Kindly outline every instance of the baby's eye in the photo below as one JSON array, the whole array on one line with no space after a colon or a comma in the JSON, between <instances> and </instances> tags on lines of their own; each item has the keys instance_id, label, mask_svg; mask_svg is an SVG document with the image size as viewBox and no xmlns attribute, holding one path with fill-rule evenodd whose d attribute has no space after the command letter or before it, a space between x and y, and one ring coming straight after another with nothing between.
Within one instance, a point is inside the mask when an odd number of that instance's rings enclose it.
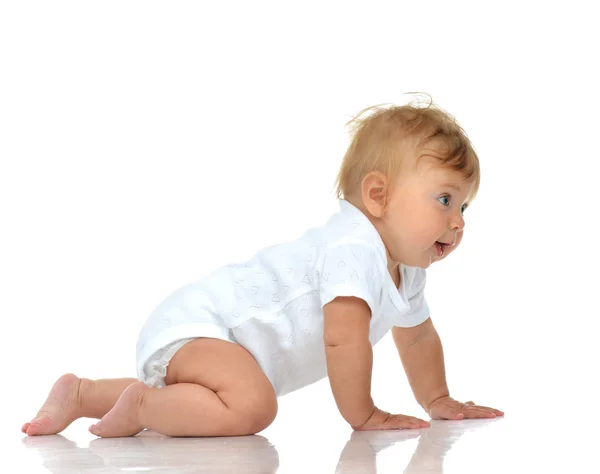
<instances>
[{"instance_id":1,"label":"baby's eye","mask_svg":"<svg viewBox=\"0 0 600 474\"><path fill-rule=\"evenodd\" d=\"M445 206L449 205L449 200L450 202L449 196L443 196L437 199L440 200L444 199L448 201L448 204L444 204L442 201L440 201Z\"/></svg>"},{"instance_id":2,"label":"baby's eye","mask_svg":"<svg viewBox=\"0 0 600 474\"><path fill-rule=\"evenodd\" d=\"M450 196L441 196L441 197L437 199L446 207L449 205L450 205ZM461 214L463 214L467 208L468 206L468 204L464 204L461 209ZM442 202L441 200L445 200L448 202L446 203Z\"/></svg>"}]
</instances>

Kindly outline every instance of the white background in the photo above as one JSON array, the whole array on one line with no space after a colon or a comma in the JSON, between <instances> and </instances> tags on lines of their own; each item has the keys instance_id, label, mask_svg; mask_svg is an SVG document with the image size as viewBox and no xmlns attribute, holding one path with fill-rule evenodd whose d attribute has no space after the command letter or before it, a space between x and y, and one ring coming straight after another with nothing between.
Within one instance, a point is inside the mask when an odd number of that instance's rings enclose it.
<instances>
[{"instance_id":1,"label":"white background","mask_svg":"<svg viewBox=\"0 0 600 474\"><path fill-rule=\"evenodd\" d=\"M595 16L585 2L446 2L276 2L19 2L0 5L0 340L2 367L0 396L10 409L2 416L1 436L18 437L20 425L35 414L55 379L66 371L92 378L135 376L135 346L138 330L149 312L171 291L221 265L249 258L261 247L297 237L309 227L323 223L337 207L332 186L349 138L343 125L362 108L385 102L402 102L405 91L427 91L439 105L451 112L466 130L481 158L482 181L479 196L466 212L465 236L458 252L429 270L427 294L433 320L443 340L450 391L455 398L501 408L508 416L584 417L597 406L599 239L598 136L600 96L597 49L600 42ZM326 380L280 399L279 418L268 431L294 436L327 426L348 430L336 409ZM413 399L390 336L375 347L373 392L376 403L385 410L427 417Z\"/></svg>"}]
</instances>

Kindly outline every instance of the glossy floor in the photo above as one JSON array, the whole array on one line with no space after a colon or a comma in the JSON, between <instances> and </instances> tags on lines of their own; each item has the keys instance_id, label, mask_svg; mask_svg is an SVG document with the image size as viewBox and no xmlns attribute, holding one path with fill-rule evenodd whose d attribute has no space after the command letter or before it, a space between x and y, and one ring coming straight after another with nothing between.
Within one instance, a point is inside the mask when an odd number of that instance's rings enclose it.
<instances>
[{"instance_id":1,"label":"glossy floor","mask_svg":"<svg viewBox=\"0 0 600 474\"><path fill-rule=\"evenodd\" d=\"M384 473L446 473L564 472L599 473L597 444L589 434L589 421L567 420L563 417L506 417L492 420L434 421L429 429L388 432L343 432L347 436L326 429L288 435L267 430L263 434L249 437L193 439L164 437L152 432L144 432L134 438L104 439L94 438L85 431L85 422L76 423L61 435L27 438L14 436L2 443L4 472L44 473L67 474L85 472L101 473L140 472L165 473L311 473L367 474Z\"/></svg>"}]
</instances>

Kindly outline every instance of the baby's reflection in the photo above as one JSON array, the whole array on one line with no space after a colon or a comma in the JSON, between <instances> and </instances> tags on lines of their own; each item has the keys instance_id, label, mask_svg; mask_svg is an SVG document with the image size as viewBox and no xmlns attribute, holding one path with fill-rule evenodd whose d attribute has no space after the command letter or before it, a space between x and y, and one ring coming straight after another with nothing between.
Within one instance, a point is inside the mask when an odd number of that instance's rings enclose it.
<instances>
[{"instance_id":1,"label":"baby's reflection","mask_svg":"<svg viewBox=\"0 0 600 474\"><path fill-rule=\"evenodd\" d=\"M401 443L410 439L419 438L417 447L405 469L401 471L403 466L400 462L395 472L402 472L406 474L413 474L426 472L432 474L442 474L444 458L451 448L460 438L464 434L487 426L492 423L500 421L500 419L474 419L470 420L450 421L431 421L431 427L415 430L383 431L373 431L353 432L342 451L335 474L352 474L360 472L362 474L375 474L383 471L377 469L377 454L382 451L393 446L398 450L403 449ZM397 456L401 459L405 456Z\"/></svg>"},{"instance_id":2,"label":"baby's reflection","mask_svg":"<svg viewBox=\"0 0 600 474\"><path fill-rule=\"evenodd\" d=\"M36 437L27 437L23 441L27 448L34 448L42 458L44 467L49 471L56 474L78 473L84 471L93 471L105 473L119 473L125 471L147 470L156 473L193 472L260 474L275 474L279 466L279 456L274 446L265 438L259 435L239 437L215 438L174 438L162 436L152 432L145 432L135 437L92 440L87 448L80 448L73 442L60 435Z\"/></svg>"},{"instance_id":3,"label":"baby's reflection","mask_svg":"<svg viewBox=\"0 0 600 474\"><path fill-rule=\"evenodd\" d=\"M92 440L87 448L80 448L73 442L60 435L24 438L25 447L33 449L42 457L44 467L50 472L64 474L88 471L107 473L117 473L125 471L150 470L155 473L189 472L276 474L279 467L279 457L276 449L267 439L259 435L223 438L173 438L146 431L136 437ZM431 427L417 430L379 431L353 432L342 451L335 474L376 474L383 471L377 469L377 454L388 448L397 450L399 461L395 472L410 474L426 472L433 474L443 474L443 465L445 456L462 435L500 421L502 419L475 419L456 421L431 421ZM402 470L407 447L402 442L418 438L418 444L407 466ZM297 444L296 449L303 450L302 446Z\"/></svg>"}]
</instances>

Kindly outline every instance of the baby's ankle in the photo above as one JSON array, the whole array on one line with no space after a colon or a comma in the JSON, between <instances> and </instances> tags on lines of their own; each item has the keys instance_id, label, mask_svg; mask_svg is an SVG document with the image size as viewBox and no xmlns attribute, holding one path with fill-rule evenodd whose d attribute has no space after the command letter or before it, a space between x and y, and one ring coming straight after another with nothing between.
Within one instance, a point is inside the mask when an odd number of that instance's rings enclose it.
<instances>
[{"instance_id":1,"label":"baby's ankle","mask_svg":"<svg viewBox=\"0 0 600 474\"><path fill-rule=\"evenodd\" d=\"M98 418L98 408L94 406L90 406L89 401L94 398L91 394L95 391L95 381L87 378L80 378L75 400L75 402L81 417L92 418Z\"/></svg>"}]
</instances>

